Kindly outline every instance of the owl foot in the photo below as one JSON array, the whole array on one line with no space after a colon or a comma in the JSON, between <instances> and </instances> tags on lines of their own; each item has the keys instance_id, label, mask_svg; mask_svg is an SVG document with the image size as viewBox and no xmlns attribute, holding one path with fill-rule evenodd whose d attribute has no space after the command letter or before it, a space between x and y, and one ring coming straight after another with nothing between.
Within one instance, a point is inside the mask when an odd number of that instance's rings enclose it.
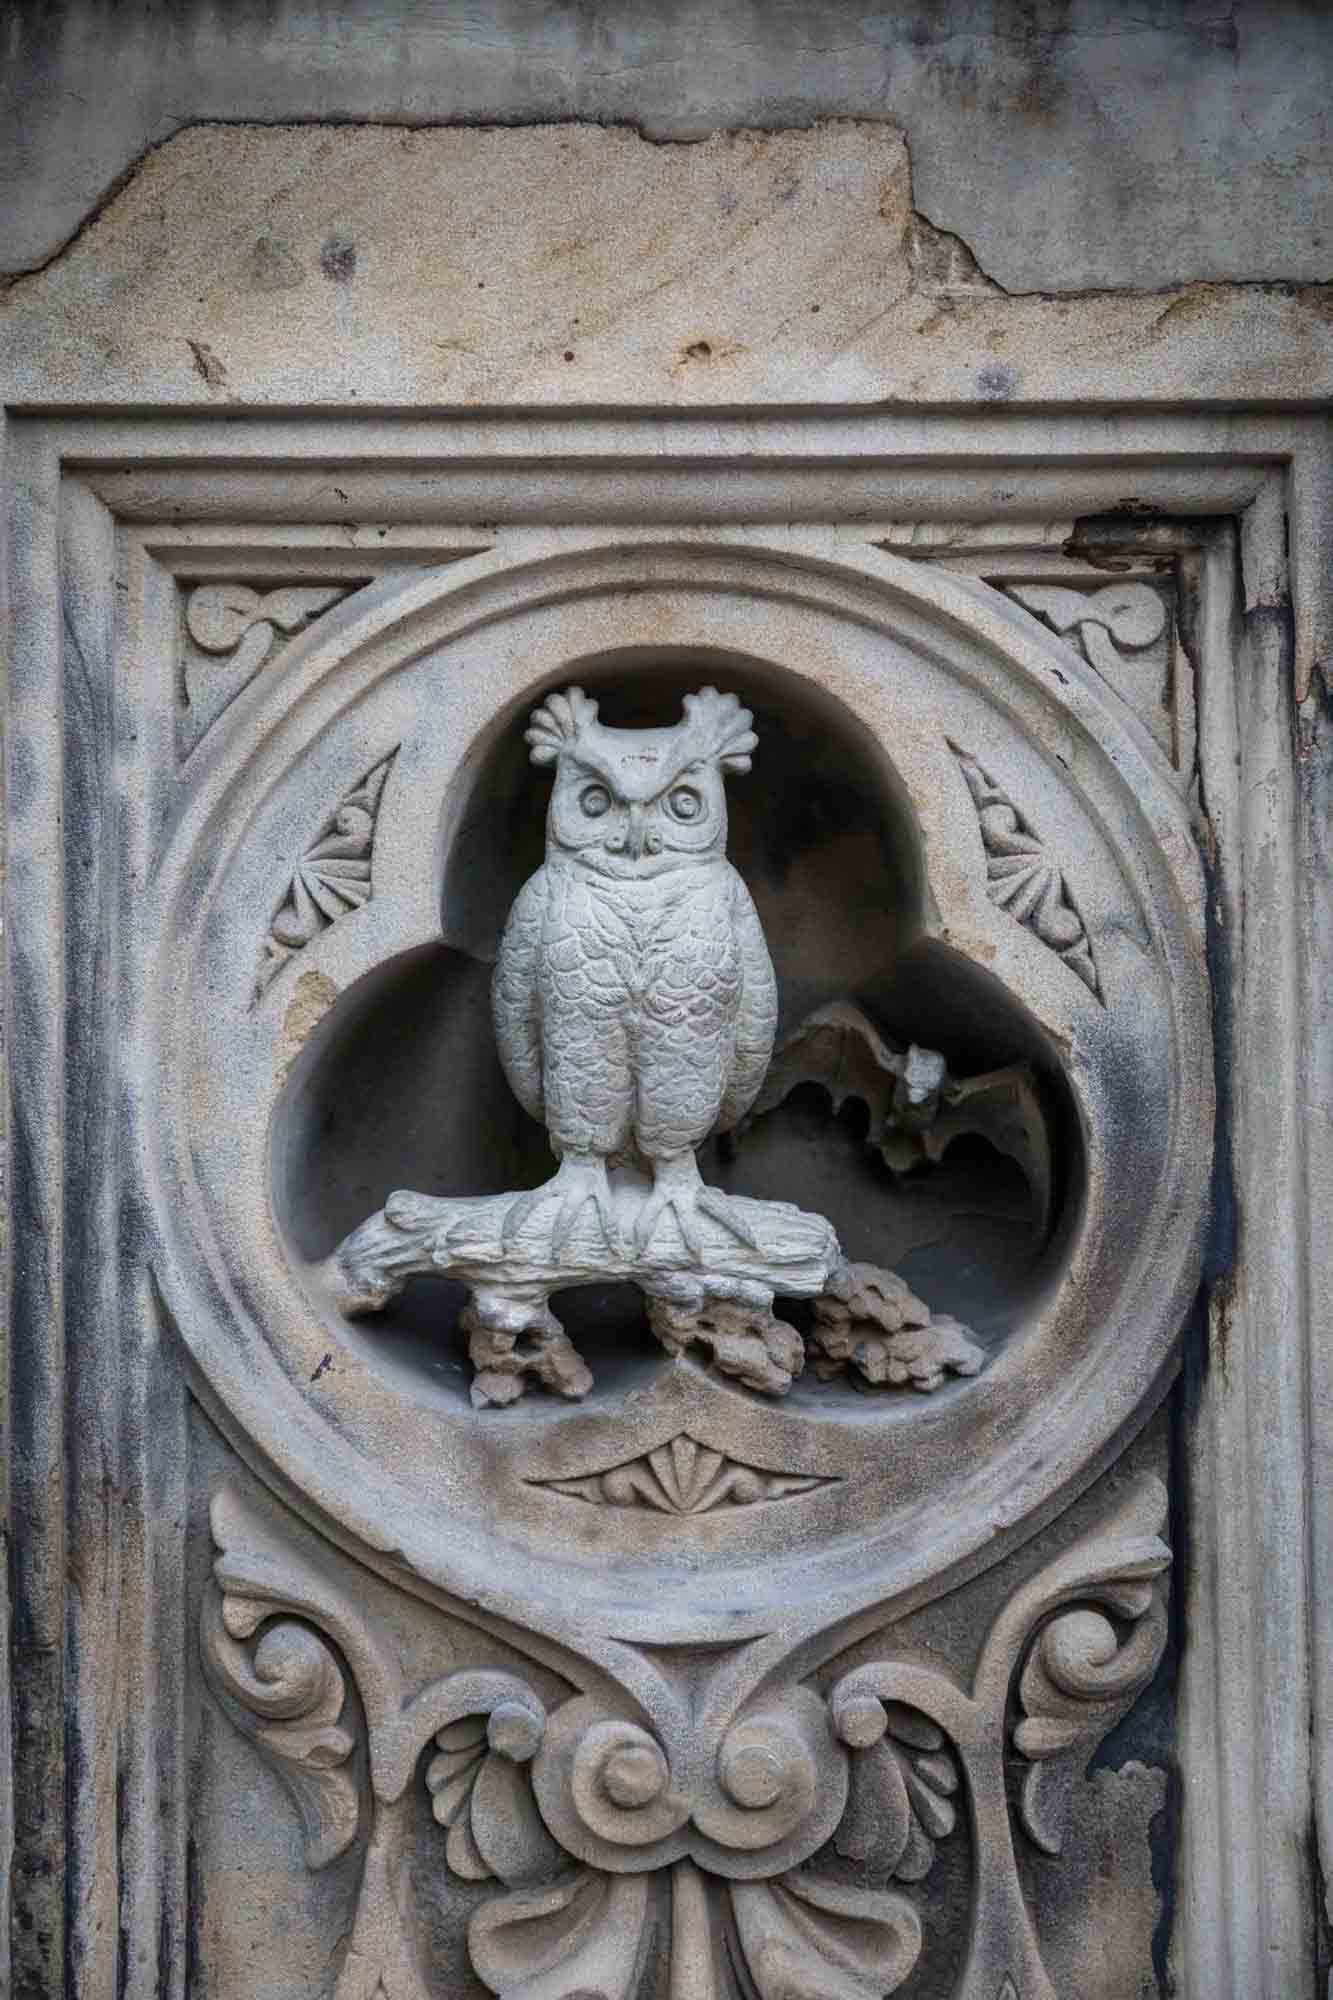
<instances>
[{"instance_id":1,"label":"owl foot","mask_svg":"<svg viewBox=\"0 0 1333 2000\"><path fill-rule=\"evenodd\" d=\"M507 1212L502 1231L502 1246L508 1252L526 1223L540 1208L559 1203L551 1231L551 1255L559 1261L587 1204L593 1204L611 1256L621 1255L621 1237L604 1160L599 1156L566 1156L551 1180L514 1201Z\"/></svg>"},{"instance_id":2,"label":"owl foot","mask_svg":"<svg viewBox=\"0 0 1333 2000\"><path fill-rule=\"evenodd\" d=\"M634 1230L635 1245L640 1254L646 1253L663 1215L670 1214L690 1255L698 1262L703 1260L704 1247L699 1225L700 1216L709 1216L752 1249L760 1247L748 1221L728 1196L702 1182L693 1152L654 1162L654 1187L639 1211Z\"/></svg>"}]
</instances>

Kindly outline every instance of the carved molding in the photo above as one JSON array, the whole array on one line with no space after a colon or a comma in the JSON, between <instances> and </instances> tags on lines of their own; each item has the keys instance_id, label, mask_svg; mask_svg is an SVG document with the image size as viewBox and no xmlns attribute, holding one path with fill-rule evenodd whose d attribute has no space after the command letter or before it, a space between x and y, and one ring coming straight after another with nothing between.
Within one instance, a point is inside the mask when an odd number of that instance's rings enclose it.
<instances>
[{"instance_id":1,"label":"carved molding","mask_svg":"<svg viewBox=\"0 0 1333 2000\"><path fill-rule=\"evenodd\" d=\"M919 1508L941 1523L928 1557L937 1575L1016 1540L1036 1508L1051 1509L1166 1368L1193 1268L1210 1071L1185 814L1168 774L1135 765L1136 741L1106 706L1104 748L1095 675L1050 673L1051 647L1025 618L946 574L877 552L845 559L734 542L659 544L586 530L534 567L525 545L459 570L383 582L337 616L337 644L301 647L292 675L265 676L207 760L194 760L152 884L154 962L180 966L170 998L154 990L145 1031L160 1054L147 1076L164 1295L196 1366L258 1465L274 1466L379 1567L389 1544L404 1551L411 1589L492 1594L508 1618L570 1643L576 1630L713 1645L722 1627L764 1628L764 1589L818 1576L788 1604L806 1630L920 1587L926 1556L901 1529ZM767 664L739 683L758 708L753 773L725 777L746 871L760 868L758 836L780 860L800 753L782 721L788 701L833 782L850 770L883 822L882 852L912 864L897 893L945 984L952 953L988 976L959 984L1036 1023L1067 1132L1086 1147L1086 1200L1026 1293L974 1317L983 1369L940 1318L943 1355L915 1342L918 1297L937 1309L919 1258L908 1298L884 1284L876 1306L901 1324L799 1331L782 1302L825 1292L836 1230L784 1219L800 1258L768 1284L774 1301L661 1298L653 1329L680 1360L664 1366L637 1323L614 1338L591 1300L569 1327L599 1372L594 1394L530 1299L515 1324L484 1296L499 1259L532 1247L534 1283L551 1292L620 1278L592 1199L562 1226L563 1194L504 1224L542 1175L539 1140L500 1099L485 1031L482 914L495 925L517 886L494 799L520 801L534 866L549 782L522 778L522 723L614 629L635 658L669 619L705 620L716 660L751 655ZM1118 1004L1104 1017L1022 931L977 902L979 849L942 725L979 712L978 677L1054 728L1087 725L1090 749L1074 771L1054 771L1062 825L1102 829L1079 862L1099 911L1124 900L1127 923L1106 933ZM337 994L296 1074L282 1007L264 1004L237 1023L229 982L251 992L255 897L289 828L326 825L328 770L360 776L366 744L403 742L375 821L374 904L362 920L329 922L306 953ZM424 997L434 949L478 1115L511 1119L522 1148L487 1181L476 1153L452 1184L509 1193L390 1195L362 1265L347 1240L328 1271L337 1232L394 1186L396 1149L427 1166L411 1051L393 1050L381 1102L373 1082L407 978ZM819 1504L715 1509L700 1536L702 1559L647 1582L667 1516L558 1499L528 1481L611 1469L685 1430L746 1464L844 1475ZM718 1183L734 1218L771 1217L784 1195L781 1134L806 1116L800 1105L746 1139L733 1173L710 1140L699 1180ZM698 1227L711 1261L699 1266L664 1205L648 1242L665 1278L742 1281L750 1246L705 1209ZM476 1422L459 1349L477 1339L483 1397L549 1365L559 1394ZM1101 1105L1150 1104L1151 1179L1107 1146ZM855 978L815 954L833 994L888 992L894 943L857 936ZM873 1162L843 1146L847 1185L867 1192L847 1249L874 1255ZM823 845L802 897L817 927L844 873ZM311 1154L320 1098L349 1113L341 1158ZM654 696L647 681L605 666L596 684L630 716ZM440 1076L437 1163L468 1138ZM459 1328L457 1297L415 1275L483 1284L474 1320ZM791 934L768 934L785 985L806 977ZM694 668L682 660L661 720L674 739ZM853 1564L822 1533L834 1501L862 1552ZM817 705L791 665L796 646L826 663ZM757 876L768 924L786 919L777 869ZM859 1350L894 1394L853 1397ZM625 1207L630 1236L654 1190L643 1173ZM627 1600L616 1579L622 1559L643 1567L644 1585ZM915 1070L905 1081L914 1119L934 1090ZM514 1563L495 1564L496 1490ZM900 645L911 690L884 672L886 645ZM196 1310L209 1270L223 1278L214 1314ZM337 1181L337 1225L322 1235L323 1187ZM1165 1009L1170 1036L1139 1032L1146 1009ZM822 1002L818 984L792 1008L797 1021ZM226 813L239 830L222 853L215 832ZM888 703L902 731L881 753ZM1018 1200L1010 1240L1028 1255ZM964 1319L967 1275L946 1303ZM756 1315L735 1341L731 1306ZM912 636L943 634L928 662ZM551 1545L557 1506L570 1532ZM378 1322L350 1319L385 1300Z\"/></svg>"},{"instance_id":2,"label":"carved molding","mask_svg":"<svg viewBox=\"0 0 1333 2000\"><path fill-rule=\"evenodd\" d=\"M1063 874L1016 805L969 753L953 743L949 744L965 780L975 808L987 859L987 885L991 901L1025 925L1078 976L1095 998L1104 1002L1090 938Z\"/></svg>"},{"instance_id":3,"label":"carved molding","mask_svg":"<svg viewBox=\"0 0 1333 2000\"><path fill-rule=\"evenodd\" d=\"M560 1495L597 1505L625 1508L643 1508L665 1514L696 1515L727 1507L745 1507L797 1497L837 1482L822 1476L775 1472L748 1464L709 1447L683 1432L663 1444L599 1472L572 1478L530 1481L534 1485Z\"/></svg>"},{"instance_id":4,"label":"carved molding","mask_svg":"<svg viewBox=\"0 0 1333 2000\"><path fill-rule=\"evenodd\" d=\"M206 583L191 590L186 601L186 623L191 636L204 651L215 656L230 656L230 665L239 679L247 678L266 660L280 632L294 634L347 593L347 585L286 586L263 593L242 583Z\"/></svg>"},{"instance_id":5,"label":"carved molding","mask_svg":"<svg viewBox=\"0 0 1333 2000\"><path fill-rule=\"evenodd\" d=\"M968 1686L945 1667L885 1652L817 1684L768 1672L738 1701L682 1700L668 1669L652 1718L625 1684L546 1703L520 1675L456 1667L457 1642L441 1642L451 1670L416 1688L404 1682L396 1648L332 1581L227 1491L214 1504L217 1586L205 1601L201 1638L210 1679L228 1714L265 1755L279 1760L305 1821L312 1868L344 1850L359 1830L340 1668L320 1626L357 1666L375 1803L355 1920L336 1988L337 2000L428 2000L406 1860L406 1789L418 1771L444 1835L444 1864L465 1883L497 1887L472 1913L467 1939L474 1972L499 2000L638 1999L653 1942L669 1956L672 1994L780 2000L882 2000L908 1980L923 1951L923 1922L911 1895L966 1812L976 1856L967 1906L955 1918L970 1940L959 2000L990 2000L1009 1983L1026 2000L1055 2000L1016 1868L1006 1765L1011 1754L1024 1769L1019 1824L1045 1853L1058 1853L1058 1802L1071 1793L1095 1747L1151 1679L1164 1645L1165 1490L1151 1477L1135 1484L1117 1511L1026 1582L995 1617ZM722 1649L711 1684L732 1680L744 1650ZM829 1866L829 1853L863 1872L853 1883ZM1015 1675L1023 1714L1008 1736Z\"/></svg>"},{"instance_id":6,"label":"carved molding","mask_svg":"<svg viewBox=\"0 0 1333 2000\"><path fill-rule=\"evenodd\" d=\"M372 862L376 823L385 783L396 756L396 749L372 768L342 800L318 839L305 851L295 869L288 892L273 919L264 947L255 996L258 1000L285 964L327 927L368 902L372 893Z\"/></svg>"}]
</instances>

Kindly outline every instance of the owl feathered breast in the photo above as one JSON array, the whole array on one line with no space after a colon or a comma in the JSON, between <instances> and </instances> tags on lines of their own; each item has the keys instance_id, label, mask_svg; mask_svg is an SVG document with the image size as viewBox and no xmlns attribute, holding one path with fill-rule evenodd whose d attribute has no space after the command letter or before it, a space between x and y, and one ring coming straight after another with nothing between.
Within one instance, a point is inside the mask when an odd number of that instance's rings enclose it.
<instances>
[{"instance_id":1,"label":"owl feathered breast","mask_svg":"<svg viewBox=\"0 0 1333 2000\"><path fill-rule=\"evenodd\" d=\"M517 897L502 941L494 984L496 1038L506 1074L524 1109L550 1126L555 1144L608 1153L631 1141L652 1153L698 1146L716 1124L725 1128L741 1117L759 1090L771 1053L777 1015L776 984L759 920L744 883L719 850L661 873L603 875L577 856L554 851ZM749 717L734 699L707 692L689 699L709 709L717 765L728 755L748 769ZM625 737L649 732L605 732Z\"/></svg>"}]
</instances>

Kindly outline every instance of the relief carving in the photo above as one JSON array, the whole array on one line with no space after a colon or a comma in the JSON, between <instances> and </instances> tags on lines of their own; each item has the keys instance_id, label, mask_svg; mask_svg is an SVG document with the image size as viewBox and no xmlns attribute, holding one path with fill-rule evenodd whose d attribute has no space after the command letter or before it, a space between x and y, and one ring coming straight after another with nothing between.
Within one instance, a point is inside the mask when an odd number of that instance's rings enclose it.
<instances>
[{"instance_id":1,"label":"relief carving","mask_svg":"<svg viewBox=\"0 0 1333 2000\"><path fill-rule=\"evenodd\" d=\"M257 1000L287 962L325 928L369 901L372 891L372 856L376 822L383 791L396 751L374 766L343 799L319 838L307 849L296 866L287 895L273 918L265 944L255 991Z\"/></svg>"},{"instance_id":2,"label":"relief carving","mask_svg":"<svg viewBox=\"0 0 1333 2000\"><path fill-rule=\"evenodd\" d=\"M865 1381L936 1388L947 1373L976 1373L985 1357L954 1321L936 1323L909 1291L850 1273L831 1224L784 1202L736 1198L702 1181L696 1152L713 1131L731 1131L757 1103L772 1054L777 1020L777 985L760 921L745 883L727 860L726 775L749 772L757 738L737 697L709 688L685 697L683 719L671 729L611 729L599 722L597 704L573 687L537 708L527 733L533 763L556 771L547 816L547 860L517 896L501 941L493 988L494 1027L504 1072L520 1104L546 1126L559 1169L543 1186L516 1195L442 1199L401 1191L340 1244L323 1271L332 1298L347 1314L379 1311L414 1272L442 1273L465 1282L475 1405L512 1403L530 1377L567 1398L583 1398L593 1380L548 1304L553 1291L617 1277L639 1285L653 1332L671 1355L702 1345L718 1370L765 1394L784 1395L806 1363L802 1337L773 1312L775 1295L829 1300L814 1339L822 1363L853 1364ZM911 1081L895 1075L891 1118L908 1132L924 1131L945 1099L928 1052L917 1051ZM933 1082L915 1082L923 1059Z\"/></svg>"},{"instance_id":3,"label":"relief carving","mask_svg":"<svg viewBox=\"0 0 1333 2000\"><path fill-rule=\"evenodd\" d=\"M272 658L282 636L293 636L348 594L354 586L343 583L327 585L287 585L264 592L240 582L198 584L185 598L186 647L183 668L185 711L180 719L182 749L190 750L235 697Z\"/></svg>"},{"instance_id":4,"label":"relief carving","mask_svg":"<svg viewBox=\"0 0 1333 2000\"><path fill-rule=\"evenodd\" d=\"M1052 1209L1052 1166L1050 1135L1031 1067L1021 1064L962 1079L950 1076L943 1054L914 1043L904 1049L891 1044L855 1003L839 1000L814 1011L778 1045L758 1096L739 1129L740 1135L802 1084L815 1083L827 1091L836 1114L849 1099L860 1100L867 1112L866 1143L893 1173L904 1173L940 1162L952 1141L969 1133L981 1137L1017 1164L1030 1189L1038 1234L1044 1238Z\"/></svg>"},{"instance_id":5,"label":"relief carving","mask_svg":"<svg viewBox=\"0 0 1333 2000\"><path fill-rule=\"evenodd\" d=\"M347 1767L356 1743L341 1721L347 1697L343 1674L326 1641L304 1621L272 1620L269 1605L228 1593L205 1601L200 1647L206 1675L222 1707L280 1774L299 1808L306 1836L306 1861L312 1869L323 1867L347 1849L356 1835L359 1814L356 1780ZM265 1626L252 1649L243 1644L258 1633Z\"/></svg>"},{"instance_id":6,"label":"relief carving","mask_svg":"<svg viewBox=\"0 0 1333 2000\"><path fill-rule=\"evenodd\" d=\"M187 1351L207 1414L189 1478L213 1486L231 1449L296 1510L219 1500L215 1582L200 1613L204 1672L240 1736L199 1724L203 1882L227 1870L239 1965L263 1942L266 1871L320 1867L290 1925L325 2000L426 2000L485 1991L524 2000L870 2000L897 1991L1053 2000L1040 1952L1059 1882L1085 1879L1103 1786L1062 1825L1092 1753L1154 1674L1164 1630L1160 1491L1058 1557L1067 1507L1095 1519L1088 1479L1141 1425L1146 1387L1167 1380L1206 1189L1211 1064L1194 858L1178 788L1105 689L1017 610L887 555L766 554L750 536L672 548L586 531L571 551L499 547L464 580L391 578L292 648L188 763L145 904L155 981L146 1000L143 1159L158 1234L164 1337ZM1003 773L1037 772L1031 748L1104 707L1107 738L1009 796L945 731ZM255 1751L295 1801L249 1848L218 1804L273 1793ZM285 630L261 596L230 607L243 662Z\"/></svg>"},{"instance_id":7,"label":"relief carving","mask_svg":"<svg viewBox=\"0 0 1333 2000\"><path fill-rule=\"evenodd\" d=\"M1078 976L1097 1000L1103 998L1090 938L1062 873L1015 804L971 755L950 743L974 804L987 858L987 883L990 900L1026 926Z\"/></svg>"},{"instance_id":8,"label":"relief carving","mask_svg":"<svg viewBox=\"0 0 1333 2000\"><path fill-rule=\"evenodd\" d=\"M836 1482L822 1476L774 1472L739 1461L681 1432L664 1444L600 1472L583 1476L530 1482L552 1492L597 1505L651 1509L664 1514L685 1515L701 1514L723 1507L746 1507L807 1494Z\"/></svg>"},{"instance_id":9,"label":"relief carving","mask_svg":"<svg viewBox=\"0 0 1333 2000\"><path fill-rule=\"evenodd\" d=\"M1127 666L1134 665L1132 656L1143 654L1164 636L1167 625L1167 608L1161 596L1147 584L1127 580L1090 593L1053 585L1011 584L1007 593L1062 635L1073 635L1089 663L1119 688Z\"/></svg>"},{"instance_id":10,"label":"relief carving","mask_svg":"<svg viewBox=\"0 0 1333 2000\"><path fill-rule=\"evenodd\" d=\"M432 1991L408 1869L406 1791L417 1773L444 1834L444 1863L458 1879L498 1890L471 1912L467 1942L474 1973L499 2000L647 2000L653 1953L665 1954L671 2000L878 2000L899 1990L921 1960L926 1932L912 1895L965 1815L976 1858L952 1921L969 1939L960 2000L988 2000L1009 1985L1028 2000L1054 2000L1016 1865L1006 1765L1014 1678L1022 1708L1011 1751L1028 1768L1016 1813L1043 1851L1058 1852L1057 1799L1073 1791L1094 1748L1152 1677L1164 1644L1165 1490L1151 1477L1134 1484L1118 1511L1023 1583L995 1617L971 1676L887 1646L818 1682L767 1671L746 1694L742 1648L722 1647L709 1685L735 1684L741 1699L687 1693L665 1665L651 1716L626 1686L578 1692L578 1662L568 1661L569 1695L545 1702L520 1674L457 1666L458 1638L440 1642L449 1670L417 1687L404 1679L398 1652L341 1590L225 1492L214 1505L217 1586L204 1604L202 1638L211 1680L228 1713L263 1752L295 1767L312 1868L342 1851L359 1832L354 1787L312 1810L309 1783L334 1784L351 1754L341 1673L320 1626L356 1666L374 1800L356 1915L336 1988L337 2000L426 2000ZM227 1628L260 1638L252 1659Z\"/></svg>"}]
</instances>

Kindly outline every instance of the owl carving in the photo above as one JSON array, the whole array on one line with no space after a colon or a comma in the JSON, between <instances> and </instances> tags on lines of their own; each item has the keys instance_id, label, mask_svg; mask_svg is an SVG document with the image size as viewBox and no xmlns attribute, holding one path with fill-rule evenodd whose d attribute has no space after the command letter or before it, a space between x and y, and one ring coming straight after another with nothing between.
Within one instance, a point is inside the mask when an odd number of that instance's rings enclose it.
<instances>
[{"instance_id":1,"label":"owl carving","mask_svg":"<svg viewBox=\"0 0 1333 2000\"><path fill-rule=\"evenodd\" d=\"M726 774L748 772L757 740L739 699L710 687L684 698L682 720L671 728L623 729L601 725L596 703L577 687L552 695L534 712L527 734L533 764L554 769L544 865L528 880L513 905L501 942L492 991L496 1037L506 1076L522 1106L546 1125L560 1168L550 1181L513 1202L503 1230L507 1247L540 1210L550 1209L551 1250L557 1258L590 1203L613 1257L644 1260L679 1245L699 1260L701 1214L753 1248L754 1238L740 1206L700 1179L695 1151L712 1130L736 1124L759 1092L771 1055L777 1015L776 981L758 916L743 880L727 860ZM612 1182L607 1169L637 1169Z\"/></svg>"}]
</instances>

